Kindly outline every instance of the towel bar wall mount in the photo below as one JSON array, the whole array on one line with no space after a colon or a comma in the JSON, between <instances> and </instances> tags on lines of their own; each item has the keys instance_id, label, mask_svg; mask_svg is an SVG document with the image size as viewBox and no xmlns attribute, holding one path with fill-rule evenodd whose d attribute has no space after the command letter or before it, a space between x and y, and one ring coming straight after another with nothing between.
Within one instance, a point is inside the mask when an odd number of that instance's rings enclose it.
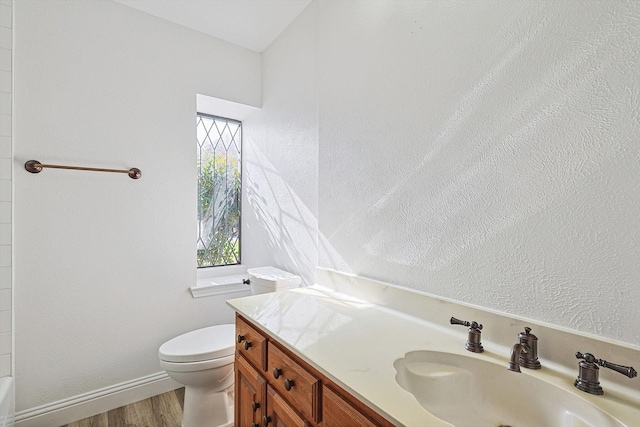
<instances>
[{"instance_id":1,"label":"towel bar wall mount","mask_svg":"<svg viewBox=\"0 0 640 427\"><path fill-rule=\"evenodd\" d=\"M140 169L136 168L132 168L127 170L119 169L96 168L73 166L68 166L48 164L43 164L36 160L30 160L25 163L25 168L28 172L33 173L37 173L41 172L43 168L47 168L68 169L73 170L96 171L104 172L125 173L132 179L139 179L142 174Z\"/></svg>"}]
</instances>

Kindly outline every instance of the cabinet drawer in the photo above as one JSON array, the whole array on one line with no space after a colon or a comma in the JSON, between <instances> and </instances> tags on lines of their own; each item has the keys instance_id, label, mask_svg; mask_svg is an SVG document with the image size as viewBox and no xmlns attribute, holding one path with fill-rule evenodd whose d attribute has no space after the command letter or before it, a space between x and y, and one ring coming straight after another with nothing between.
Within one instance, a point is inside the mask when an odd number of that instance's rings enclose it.
<instances>
[{"instance_id":1,"label":"cabinet drawer","mask_svg":"<svg viewBox=\"0 0 640 427\"><path fill-rule=\"evenodd\" d=\"M243 355L257 368L262 371L265 371L266 367L266 362L267 350L266 352L267 341L265 337L241 317L237 315L236 322L236 351Z\"/></svg>"},{"instance_id":2,"label":"cabinet drawer","mask_svg":"<svg viewBox=\"0 0 640 427\"><path fill-rule=\"evenodd\" d=\"M320 422L319 400L320 380L306 370L274 344L270 342L268 345L268 371L267 375L269 383L286 399L305 417L316 422Z\"/></svg>"}]
</instances>

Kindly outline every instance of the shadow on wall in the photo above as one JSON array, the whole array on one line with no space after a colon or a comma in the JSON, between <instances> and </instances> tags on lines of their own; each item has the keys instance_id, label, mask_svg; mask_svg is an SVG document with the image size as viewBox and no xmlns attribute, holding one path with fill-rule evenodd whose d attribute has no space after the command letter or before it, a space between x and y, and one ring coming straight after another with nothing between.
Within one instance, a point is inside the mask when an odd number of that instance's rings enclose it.
<instances>
[{"instance_id":1,"label":"shadow on wall","mask_svg":"<svg viewBox=\"0 0 640 427\"><path fill-rule=\"evenodd\" d=\"M541 10L539 19L524 18L515 25L496 29L479 49L488 49L485 56L455 75L455 83L417 75L430 69L410 70L393 80L396 86L409 81L390 97L390 103L411 94L412 82L423 80L429 99L393 114L403 120L381 120L389 114L385 107L362 101L354 107L354 99L367 99L368 85L347 92L327 87L327 98L337 105L347 105L370 120L344 120L321 135L326 181L320 184L320 226L331 243L355 271L382 281L401 284L438 295L572 327L588 332L637 343L638 332L621 332L626 318L630 318L631 304L607 314L605 307L621 307L620 301L630 301L636 291L633 282L637 274L634 235L629 226L638 212L638 191L628 183L637 182L637 144L633 143L638 127L637 68L629 66L629 57L637 58L635 14L588 12L589 21L567 26L568 17ZM598 296L602 283L617 291ZM370 64L354 64L354 74L361 72ZM337 117L347 110L336 107L336 111L324 109ZM344 182L352 183L349 188L334 192ZM357 138L340 139L341 132ZM529 298L515 298L519 292Z\"/></svg>"},{"instance_id":2,"label":"shadow on wall","mask_svg":"<svg viewBox=\"0 0 640 427\"><path fill-rule=\"evenodd\" d=\"M457 101L454 108L432 138L422 155L415 163L407 165L401 175L381 194L367 201L367 209L350 209L350 213L328 237L339 248L350 248L344 253L359 254L350 259L359 269L372 262L439 271L449 267L497 236L540 214L549 215L580 189L586 179L598 169L597 164L615 155L615 147L603 147L594 136L610 138L598 125L615 121L615 111L601 111L589 118L598 134L583 129L563 129L583 119L570 116L569 111L591 94L581 93L603 78L597 65L604 47L616 42L611 36L599 38L598 45L567 52L561 57L551 58L536 78L515 95L509 93L517 84L514 71L535 54L551 23L547 20L539 22L526 37L498 52L492 65ZM579 143L567 145L561 138L565 130L568 134L585 132ZM391 225L405 222L404 231ZM507 102L495 107L501 98ZM492 105L494 109L488 115L487 107ZM483 129L477 129L478 123L483 123ZM353 248L355 241L361 250ZM371 224L387 225L375 227Z\"/></svg>"},{"instance_id":3,"label":"shadow on wall","mask_svg":"<svg viewBox=\"0 0 640 427\"><path fill-rule=\"evenodd\" d=\"M471 88L459 98L453 110L435 134L426 151L414 164L408 165L399 178L389 186L385 193L368 202L368 209L355 209L328 238L334 241L350 240L350 236L368 236L366 240L360 240L363 249L361 257L384 257L384 261L405 266L419 265L433 271L440 270L462 256L464 252L481 246L485 240L516 223L517 218L508 215L494 218L485 218L486 224L470 223L464 224L463 219L469 216L468 210L482 208L490 194L486 194L473 183L489 179L496 174L497 164L505 161L505 156L509 154L509 147L525 143L528 130L534 127L537 117L532 117L530 122L517 124L512 122L516 114L494 123L494 136L488 130L483 131L486 137L475 142L474 146L451 164L446 179L436 175L441 171L438 165L452 162L450 144L459 145L461 138L466 138L467 126L471 127L488 103L494 89L509 71L509 67L537 34L543 31L543 24L539 23L529 37L508 48ZM393 224L400 220L411 224L411 231L403 238L398 238L397 230L390 226L377 228L376 232L365 232L373 224ZM515 130L501 141L497 140L503 126ZM414 193L415 183L426 183L423 193ZM412 218L428 218L429 222L411 222ZM474 214L479 218L486 216L486 208ZM531 106L523 103L520 107L524 110ZM535 99L522 100L533 104ZM415 209L421 205L424 209Z\"/></svg>"},{"instance_id":4,"label":"shadow on wall","mask_svg":"<svg viewBox=\"0 0 640 427\"><path fill-rule=\"evenodd\" d=\"M250 231L255 236L262 233L262 238L252 239L258 250L269 251L276 265L300 275L304 285L314 284L315 269L318 264L318 220L266 156L257 146L249 141L244 141L247 145L246 153L246 195L250 208L258 223L256 229ZM338 260L337 252L333 251ZM327 241L321 239L324 245Z\"/></svg>"}]
</instances>

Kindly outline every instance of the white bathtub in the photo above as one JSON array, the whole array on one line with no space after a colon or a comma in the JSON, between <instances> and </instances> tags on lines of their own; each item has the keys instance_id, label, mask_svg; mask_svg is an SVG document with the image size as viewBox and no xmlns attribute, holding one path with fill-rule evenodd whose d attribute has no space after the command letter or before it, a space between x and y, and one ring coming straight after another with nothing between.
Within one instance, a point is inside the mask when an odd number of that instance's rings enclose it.
<instances>
[{"instance_id":1,"label":"white bathtub","mask_svg":"<svg viewBox=\"0 0 640 427\"><path fill-rule=\"evenodd\" d=\"M14 427L14 388L13 377L4 377L0 379L0 427Z\"/></svg>"}]
</instances>

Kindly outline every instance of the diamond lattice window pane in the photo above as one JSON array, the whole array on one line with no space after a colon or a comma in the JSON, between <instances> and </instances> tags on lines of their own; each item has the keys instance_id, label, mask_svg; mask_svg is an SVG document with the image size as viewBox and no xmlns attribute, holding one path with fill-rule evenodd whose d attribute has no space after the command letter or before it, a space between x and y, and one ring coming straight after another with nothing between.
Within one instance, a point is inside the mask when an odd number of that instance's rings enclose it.
<instances>
[{"instance_id":1,"label":"diamond lattice window pane","mask_svg":"<svg viewBox=\"0 0 640 427\"><path fill-rule=\"evenodd\" d=\"M198 215L197 258L198 267L207 267L240 264L240 224L242 123L237 121L198 113L197 120Z\"/></svg>"}]
</instances>

